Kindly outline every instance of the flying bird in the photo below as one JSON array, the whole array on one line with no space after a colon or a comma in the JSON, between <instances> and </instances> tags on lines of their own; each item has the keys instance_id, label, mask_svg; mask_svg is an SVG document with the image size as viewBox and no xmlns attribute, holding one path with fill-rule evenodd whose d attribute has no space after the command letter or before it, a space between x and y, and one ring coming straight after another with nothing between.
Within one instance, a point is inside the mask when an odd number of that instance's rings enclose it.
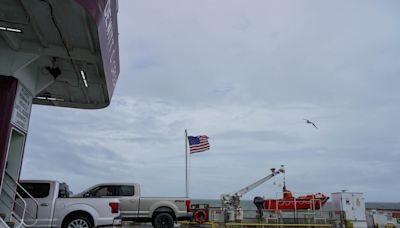
<instances>
[{"instance_id":1,"label":"flying bird","mask_svg":"<svg viewBox=\"0 0 400 228\"><path fill-rule=\"evenodd\" d=\"M305 120L307 124L311 124L317 129L318 129L316 125L314 125L316 124L311 121L307 119L302 119Z\"/></svg>"}]
</instances>

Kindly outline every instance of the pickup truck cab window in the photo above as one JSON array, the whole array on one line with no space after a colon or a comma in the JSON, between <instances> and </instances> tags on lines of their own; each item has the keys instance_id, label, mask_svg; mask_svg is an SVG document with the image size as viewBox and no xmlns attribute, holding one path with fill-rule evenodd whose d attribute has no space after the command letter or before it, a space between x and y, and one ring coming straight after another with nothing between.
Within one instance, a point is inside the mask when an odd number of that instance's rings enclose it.
<instances>
[{"instance_id":1,"label":"pickup truck cab window","mask_svg":"<svg viewBox=\"0 0 400 228\"><path fill-rule=\"evenodd\" d=\"M117 192L115 187L113 186L99 186L91 190L86 194L85 193L85 197L102 197L113 196L117 195Z\"/></svg>"},{"instance_id":2,"label":"pickup truck cab window","mask_svg":"<svg viewBox=\"0 0 400 228\"><path fill-rule=\"evenodd\" d=\"M133 196L134 194L134 186L119 186L119 196Z\"/></svg>"},{"instance_id":3,"label":"pickup truck cab window","mask_svg":"<svg viewBox=\"0 0 400 228\"><path fill-rule=\"evenodd\" d=\"M30 194L35 198L45 198L49 196L50 190L50 184L48 183L21 183L22 187L27 190L29 194ZM17 189L18 193L24 198L30 198L26 193L19 188Z\"/></svg>"},{"instance_id":4,"label":"pickup truck cab window","mask_svg":"<svg viewBox=\"0 0 400 228\"><path fill-rule=\"evenodd\" d=\"M114 197L129 196L133 196L134 194L134 186L124 186L126 185L118 186L113 186L106 185L102 186L98 186L87 192L84 196L85 197Z\"/></svg>"}]
</instances>

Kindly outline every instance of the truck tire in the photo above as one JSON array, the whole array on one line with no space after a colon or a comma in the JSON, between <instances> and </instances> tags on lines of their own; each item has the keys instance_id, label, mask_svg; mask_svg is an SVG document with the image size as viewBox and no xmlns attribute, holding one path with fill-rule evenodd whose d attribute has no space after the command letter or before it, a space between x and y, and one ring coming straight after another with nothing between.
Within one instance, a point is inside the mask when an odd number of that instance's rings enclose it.
<instances>
[{"instance_id":1,"label":"truck tire","mask_svg":"<svg viewBox=\"0 0 400 228\"><path fill-rule=\"evenodd\" d=\"M153 227L156 228L170 228L174 227L174 221L172 216L168 213L161 213L156 215L152 222Z\"/></svg>"},{"instance_id":2,"label":"truck tire","mask_svg":"<svg viewBox=\"0 0 400 228\"><path fill-rule=\"evenodd\" d=\"M72 216L67 218L63 223L62 228L90 228L94 227L91 220L87 216L83 215L74 215Z\"/></svg>"}]
</instances>

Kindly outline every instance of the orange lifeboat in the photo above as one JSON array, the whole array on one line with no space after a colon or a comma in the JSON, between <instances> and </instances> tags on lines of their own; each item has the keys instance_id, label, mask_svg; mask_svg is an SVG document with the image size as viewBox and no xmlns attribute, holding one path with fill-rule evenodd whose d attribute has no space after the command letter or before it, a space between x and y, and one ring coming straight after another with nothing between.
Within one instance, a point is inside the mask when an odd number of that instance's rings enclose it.
<instances>
[{"instance_id":1,"label":"orange lifeboat","mask_svg":"<svg viewBox=\"0 0 400 228\"><path fill-rule=\"evenodd\" d=\"M271 211L282 210L317 210L321 209L324 204L328 201L329 197L321 193L319 193L308 195L301 196L297 197L293 197L292 191L287 190L285 186L283 189L283 199L264 199L264 208Z\"/></svg>"}]
</instances>

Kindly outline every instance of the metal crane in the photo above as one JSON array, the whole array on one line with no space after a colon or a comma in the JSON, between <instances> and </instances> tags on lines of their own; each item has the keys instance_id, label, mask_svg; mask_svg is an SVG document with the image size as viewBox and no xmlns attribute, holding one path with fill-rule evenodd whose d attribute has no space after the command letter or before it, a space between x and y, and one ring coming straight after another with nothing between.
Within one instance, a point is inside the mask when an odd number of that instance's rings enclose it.
<instances>
[{"instance_id":1,"label":"metal crane","mask_svg":"<svg viewBox=\"0 0 400 228\"><path fill-rule=\"evenodd\" d=\"M241 221L243 218L243 210L240 206L240 198L245 194L249 192L265 182L269 180L279 173L284 173L285 171L283 164L279 169L271 168L271 174L259 180L254 183L247 186L235 192L221 195L221 200L223 207L226 212L226 217L228 221Z\"/></svg>"}]
</instances>

